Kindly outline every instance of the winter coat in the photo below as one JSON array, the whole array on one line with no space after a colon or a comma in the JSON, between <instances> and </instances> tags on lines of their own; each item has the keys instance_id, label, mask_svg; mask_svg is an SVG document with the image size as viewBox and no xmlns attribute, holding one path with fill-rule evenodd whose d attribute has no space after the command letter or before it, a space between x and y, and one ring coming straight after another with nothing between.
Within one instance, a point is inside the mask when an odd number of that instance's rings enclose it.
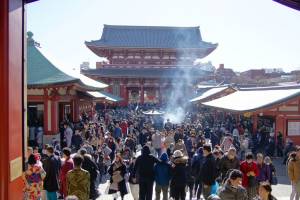
<instances>
[{"instance_id":1,"label":"winter coat","mask_svg":"<svg viewBox=\"0 0 300 200\"><path fill-rule=\"evenodd\" d=\"M137 158L134 168L134 175L138 180L140 182L146 182L148 181L153 182L154 180L154 167L155 163L158 163L159 161L158 159L151 155L150 154L150 150L148 146L144 146L142 150L142 154Z\"/></svg>"},{"instance_id":2,"label":"winter coat","mask_svg":"<svg viewBox=\"0 0 300 200\"><path fill-rule=\"evenodd\" d=\"M122 136L122 131L120 127L117 127L114 129L113 136L115 139L123 137Z\"/></svg>"},{"instance_id":3,"label":"winter coat","mask_svg":"<svg viewBox=\"0 0 300 200\"><path fill-rule=\"evenodd\" d=\"M44 189L49 192L54 192L58 191L59 186L58 182L59 178L59 170L60 166L59 161L53 156L55 155L52 155L46 159L43 164L43 167L46 173L46 176L44 180Z\"/></svg>"},{"instance_id":4,"label":"winter coat","mask_svg":"<svg viewBox=\"0 0 300 200\"><path fill-rule=\"evenodd\" d=\"M127 122L121 122L120 127L123 135L126 135L127 134L128 126Z\"/></svg>"},{"instance_id":5,"label":"winter coat","mask_svg":"<svg viewBox=\"0 0 300 200\"><path fill-rule=\"evenodd\" d=\"M87 155L83 155L84 159L82 165L82 169L83 169L89 172L90 176L90 197L92 197L97 196L97 192L95 186L95 181L97 177L98 173L98 167L94 161Z\"/></svg>"},{"instance_id":6,"label":"winter coat","mask_svg":"<svg viewBox=\"0 0 300 200\"><path fill-rule=\"evenodd\" d=\"M90 175L87 171L80 168L75 168L67 173L67 191L68 195L73 195L77 197L78 197L79 200L85 200L89 199L90 189Z\"/></svg>"},{"instance_id":7,"label":"winter coat","mask_svg":"<svg viewBox=\"0 0 300 200\"><path fill-rule=\"evenodd\" d=\"M161 140L161 134L156 134L156 133L152 135L152 144L153 148L158 149L162 148L161 147L161 143L162 145Z\"/></svg>"},{"instance_id":8,"label":"winter coat","mask_svg":"<svg viewBox=\"0 0 300 200\"><path fill-rule=\"evenodd\" d=\"M247 161L243 161L240 166L240 169L243 174L243 176L242 183L243 187L247 188L249 183L248 182L248 178L247 173L251 171L253 171L255 175L255 177L257 177L259 173L257 165L255 162L247 163Z\"/></svg>"},{"instance_id":9,"label":"winter coat","mask_svg":"<svg viewBox=\"0 0 300 200\"><path fill-rule=\"evenodd\" d=\"M174 136L174 139L175 143L178 143L179 139L182 139L183 141L184 135L182 133L176 132Z\"/></svg>"},{"instance_id":10,"label":"winter coat","mask_svg":"<svg viewBox=\"0 0 300 200\"><path fill-rule=\"evenodd\" d=\"M204 160L203 151L198 150L196 154L193 155L195 156L193 156L191 164L192 168L192 174L195 178L196 180L200 180L201 177L200 176L201 170L203 163Z\"/></svg>"},{"instance_id":11,"label":"winter coat","mask_svg":"<svg viewBox=\"0 0 300 200\"><path fill-rule=\"evenodd\" d=\"M187 175L186 170L187 158L185 157L181 157L179 158L175 158L173 161L173 162L175 165L172 170L171 187L173 187L174 185L175 188L179 186L185 186L187 183Z\"/></svg>"},{"instance_id":12,"label":"winter coat","mask_svg":"<svg viewBox=\"0 0 300 200\"><path fill-rule=\"evenodd\" d=\"M247 193L246 189L241 186L239 186L236 188L232 187L228 180L226 182L223 187L220 188L218 196L223 200L247 200Z\"/></svg>"},{"instance_id":13,"label":"winter coat","mask_svg":"<svg viewBox=\"0 0 300 200\"><path fill-rule=\"evenodd\" d=\"M219 165L222 178L223 179L225 178L229 170L234 169L239 169L240 167L240 163L237 157L236 157L233 159L229 159L227 155L228 154L225 154L220 161L220 165Z\"/></svg>"},{"instance_id":14,"label":"winter coat","mask_svg":"<svg viewBox=\"0 0 300 200\"><path fill-rule=\"evenodd\" d=\"M66 159L65 161L61 168L59 177L60 183L60 187L61 185L60 190L61 192L64 196L65 198L67 195L67 173L74 168L73 160L70 157L67 161Z\"/></svg>"},{"instance_id":15,"label":"winter coat","mask_svg":"<svg viewBox=\"0 0 300 200\"><path fill-rule=\"evenodd\" d=\"M262 182L269 181L270 182L272 174L272 169L271 171L270 164L268 167L267 165L263 163L264 164L257 164L258 170L259 172L257 177L256 178L256 179L258 182Z\"/></svg>"},{"instance_id":16,"label":"winter coat","mask_svg":"<svg viewBox=\"0 0 300 200\"><path fill-rule=\"evenodd\" d=\"M188 156L188 155L185 144L183 143L176 143L173 151L176 152L174 151L179 150L185 155L183 156Z\"/></svg>"},{"instance_id":17,"label":"winter coat","mask_svg":"<svg viewBox=\"0 0 300 200\"><path fill-rule=\"evenodd\" d=\"M290 160L289 159L288 166L288 175L290 180L295 183L299 181L300 179L300 159L296 159L296 161Z\"/></svg>"},{"instance_id":18,"label":"winter coat","mask_svg":"<svg viewBox=\"0 0 300 200\"><path fill-rule=\"evenodd\" d=\"M193 148L193 143L191 139L192 138L189 138L184 141L186 141L185 144L187 152L192 152Z\"/></svg>"},{"instance_id":19,"label":"winter coat","mask_svg":"<svg viewBox=\"0 0 300 200\"><path fill-rule=\"evenodd\" d=\"M212 185L214 184L217 177L217 172L216 163L214 158L212 154L211 153L205 157L204 160L200 174L201 180L203 184L208 185Z\"/></svg>"},{"instance_id":20,"label":"winter coat","mask_svg":"<svg viewBox=\"0 0 300 200\"><path fill-rule=\"evenodd\" d=\"M74 146L76 150L79 150L82 144L83 144L83 140L81 136L78 134L74 134L76 135L73 135L71 144L73 145L71 146Z\"/></svg>"},{"instance_id":21,"label":"winter coat","mask_svg":"<svg viewBox=\"0 0 300 200\"><path fill-rule=\"evenodd\" d=\"M117 164L118 163L113 163L108 170L108 172L110 175L111 176L110 181L111 184L115 184L117 185L117 189L116 190L112 190L110 189L109 193L111 194L117 192L115 191L120 191L122 197L128 193L126 185L125 176L126 172L126 168L125 164L121 163ZM113 178L116 176L120 176L120 181L119 178Z\"/></svg>"},{"instance_id":22,"label":"winter coat","mask_svg":"<svg viewBox=\"0 0 300 200\"><path fill-rule=\"evenodd\" d=\"M171 178L171 170L172 170L171 166L168 162L168 155L165 153L163 153L160 158L161 162L157 163L154 168L155 178L156 185L157 184L161 186L165 186L169 185L169 182Z\"/></svg>"}]
</instances>

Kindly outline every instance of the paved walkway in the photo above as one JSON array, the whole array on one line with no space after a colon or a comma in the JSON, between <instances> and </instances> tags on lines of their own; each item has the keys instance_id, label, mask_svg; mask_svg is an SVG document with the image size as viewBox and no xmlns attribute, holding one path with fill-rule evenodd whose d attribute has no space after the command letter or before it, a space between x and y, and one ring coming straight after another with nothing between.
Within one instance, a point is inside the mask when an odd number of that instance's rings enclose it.
<instances>
[{"instance_id":1,"label":"paved walkway","mask_svg":"<svg viewBox=\"0 0 300 200\"><path fill-rule=\"evenodd\" d=\"M274 159L273 163L274 163L275 166L277 171L277 175L279 183L278 185L272 187L273 189L273 195L279 200L289 200L289 196L291 192L291 186L287 176L287 173L285 165L282 164L282 160L280 159ZM107 182L106 184L100 184L99 186L99 190L101 193L102 195L96 200L112 200L114 199L113 195L109 195L105 194L105 190L106 190L108 186ZM133 200L133 199L130 193L127 195L126 195L124 199L127 200ZM121 199L120 197L117 199ZM155 194L155 192L152 193Z\"/></svg>"}]
</instances>

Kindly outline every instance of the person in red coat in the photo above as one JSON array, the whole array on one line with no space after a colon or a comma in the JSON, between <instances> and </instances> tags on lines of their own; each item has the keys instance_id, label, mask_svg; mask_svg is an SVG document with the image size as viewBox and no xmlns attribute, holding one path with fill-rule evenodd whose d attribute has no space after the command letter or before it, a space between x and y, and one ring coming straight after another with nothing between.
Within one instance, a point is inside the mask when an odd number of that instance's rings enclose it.
<instances>
[{"instance_id":1,"label":"person in red coat","mask_svg":"<svg viewBox=\"0 0 300 200\"><path fill-rule=\"evenodd\" d=\"M67 173L74 168L74 166L72 158L70 157L71 153L71 149L69 148L64 148L63 151L63 156L65 160L64 163L61 168L59 177L60 183L60 192L63 196L65 199L67 196Z\"/></svg>"},{"instance_id":2,"label":"person in red coat","mask_svg":"<svg viewBox=\"0 0 300 200\"><path fill-rule=\"evenodd\" d=\"M248 199L251 200L257 195L257 188L256 177L257 177L259 173L257 165L254 161L254 157L252 153L247 153L246 158L246 160L241 163L240 168L243 174L242 184L247 190Z\"/></svg>"},{"instance_id":3,"label":"person in red coat","mask_svg":"<svg viewBox=\"0 0 300 200\"><path fill-rule=\"evenodd\" d=\"M125 138L127 134L128 124L125 119L120 123L120 126L122 133L123 138Z\"/></svg>"}]
</instances>

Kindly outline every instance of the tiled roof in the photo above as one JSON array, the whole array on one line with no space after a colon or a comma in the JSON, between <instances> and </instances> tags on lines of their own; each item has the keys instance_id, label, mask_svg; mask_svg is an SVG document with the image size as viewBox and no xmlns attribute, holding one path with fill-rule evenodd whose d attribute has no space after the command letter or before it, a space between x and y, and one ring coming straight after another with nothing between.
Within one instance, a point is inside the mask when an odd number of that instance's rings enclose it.
<instances>
[{"instance_id":1,"label":"tiled roof","mask_svg":"<svg viewBox=\"0 0 300 200\"><path fill-rule=\"evenodd\" d=\"M36 42L32 39L32 34L28 32L27 49L27 82L29 86L41 85L58 84L63 83L74 82L78 81L78 79L68 75L61 71L48 60L37 48Z\"/></svg>"},{"instance_id":2,"label":"tiled roof","mask_svg":"<svg viewBox=\"0 0 300 200\"><path fill-rule=\"evenodd\" d=\"M203 41L200 32L199 27L173 27L151 26L128 26L108 25L104 25L101 39L96 41L86 42L86 46L109 47L139 48L190 48L211 49L215 49L217 46L217 44L208 43Z\"/></svg>"},{"instance_id":3,"label":"tiled roof","mask_svg":"<svg viewBox=\"0 0 300 200\"><path fill-rule=\"evenodd\" d=\"M96 69L82 70L82 73L86 75L94 75L102 77L114 77L145 78L180 78L184 76L190 76L198 78L210 75L210 73L206 71L199 69L199 67L184 67L178 68L180 67L174 68L156 68L152 67L154 68L102 68Z\"/></svg>"},{"instance_id":4,"label":"tiled roof","mask_svg":"<svg viewBox=\"0 0 300 200\"><path fill-rule=\"evenodd\" d=\"M77 83L86 88L90 90L104 88L108 86L103 83L93 80L80 74L79 73L78 77L68 75L60 70L54 65L42 54L38 48L39 44L34 41L32 37L34 35L30 32L28 32L27 45L27 85L30 87L44 86L62 84L73 83Z\"/></svg>"}]
</instances>

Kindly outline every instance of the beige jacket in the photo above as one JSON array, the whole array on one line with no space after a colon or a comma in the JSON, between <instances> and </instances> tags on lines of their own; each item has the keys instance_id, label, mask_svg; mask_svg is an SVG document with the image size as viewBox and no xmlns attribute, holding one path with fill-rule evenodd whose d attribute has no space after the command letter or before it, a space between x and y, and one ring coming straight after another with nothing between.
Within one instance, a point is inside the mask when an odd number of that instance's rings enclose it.
<instances>
[{"instance_id":1,"label":"beige jacket","mask_svg":"<svg viewBox=\"0 0 300 200\"><path fill-rule=\"evenodd\" d=\"M298 182L300 179L300 160L298 159L295 161L290 160L288 163L288 175L291 181L294 183Z\"/></svg>"}]
</instances>

